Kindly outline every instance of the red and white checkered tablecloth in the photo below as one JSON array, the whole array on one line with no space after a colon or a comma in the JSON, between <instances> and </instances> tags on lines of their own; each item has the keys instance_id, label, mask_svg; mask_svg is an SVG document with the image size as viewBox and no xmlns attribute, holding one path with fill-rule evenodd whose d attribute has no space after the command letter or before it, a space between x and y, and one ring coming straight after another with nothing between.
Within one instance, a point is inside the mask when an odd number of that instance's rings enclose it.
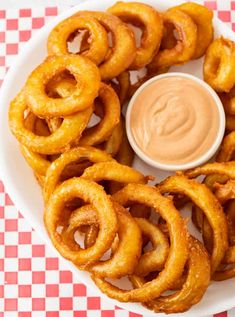
<instances>
[{"instance_id":1,"label":"red and white checkered tablecloth","mask_svg":"<svg viewBox=\"0 0 235 317\"><path fill-rule=\"evenodd\" d=\"M94 294L76 279L62 264L58 258L54 256L49 248L44 245L36 233L13 205L10 198L4 190L4 186L0 179L0 317L88 317L141 317L141 316L121 309L110 304ZM46 7L0 10L0 85L9 67L26 41L49 20L67 8L67 5L62 7ZM224 0L204 1L205 5L213 9L220 19L226 22L235 32L235 1ZM228 312L218 313L215 317L235 317L235 309Z\"/></svg>"}]
</instances>

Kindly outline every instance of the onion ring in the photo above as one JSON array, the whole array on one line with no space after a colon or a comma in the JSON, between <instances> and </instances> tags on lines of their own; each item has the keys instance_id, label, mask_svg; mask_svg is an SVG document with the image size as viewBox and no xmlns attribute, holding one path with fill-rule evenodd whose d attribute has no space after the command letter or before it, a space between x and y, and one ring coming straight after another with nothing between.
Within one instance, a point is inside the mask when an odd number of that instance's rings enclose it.
<instances>
[{"instance_id":1,"label":"onion ring","mask_svg":"<svg viewBox=\"0 0 235 317\"><path fill-rule=\"evenodd\" d=\"M225 113L231 115L235 115L235 87L234 87L228 92L230 93L220 93L219 96L224 107Z\"/></svg>"},{"instance_id":2,"label":"onion ring","mask_svg":"<svg viewBox=\"0 0 235 317\"><path fill-rule=\"evenodd\" d=\"M176 41L177 41L175 36L174 33L174 26L171 24L165 23L164 25L163 32L163 36L161 41L160 50L169 49L171 49L175 47L177 43Z\"/></svg>"},{"instance_id":3,"label":"onion ring","mask_svg":"<svg viewBox=\"0 0 235 317\"><path fill-rule=\"evenodd\" d=\"M233 131L231 132L225 136L223 140L218 154L216 158L217 161L220 162L227 162L232 160L235 149L235 131Z\"/></svg>"},{"instance_id":4,"label":"onion ring","mask_svg":"<svg viewBox=\"0 0 235 317\"><path fill-rule=\"evenodd\" d=\"M168 258L162 272L153 280L144 284L141 288L129 290L124 290L112 285L106 281L93 275L92 278L98 287L106 294L110 297L123 302L132 301L139 301L144 302L149 301L159 296L163 292L168 289L169 285L170 285L181 276L188 256L188 243L187 232L183 220L174 206L171 200L161 195L157 189L140 184L129 184L124 188L113 196L113 199L122 205L126 205L127 202L132 201L147 205L147 206L155 208L166 221L169 226L169 233L171 241L171 245Z\"/></svg>"},{"instance_id":5,"label":"onion ring","mask_svg":"<svg viewBox=\"0 0 235 317\"><path fill-rule=\"evenodd\" d=\"M25 146L21 146L20 148L23 155L27 162L33 170L33 171L39 175L44 176L45 176L46 172L50 165L51 164L50 161L43 156L37 153L33 152L28 148Z\"/></svg>"},{"instance_id":6,"label":"onion ring","mask_svg":"<svg viewBox=\"0 0 235 317\"><path fill-rule=\"evenodd\" d=\"M132 166L132 163L134 159L134 152L132 148L129 143L126 133L125 125L124 123L124 127L123 131L124 133L121 145L119 150L115 158L119 163L123 165Z\"/></svg>"},{"instance_id":7,"label":"onion ring","mask_svg":"<svg viewBox=\"0 0 235 317\"><path fill-rule=\"evenodd\" d=\"M98 65L103 61L106 55L109 48L107 34L105 30L102 26L97 20L93 18L83 17L77 17L73 16L66 19L60 23L50 32L47 43L48 55L60 55L73 54L68 52L67 42L70 35L79 30L85 30L89 31L91 41L89 49L82 52L81 51L81 55L88 58Z\"/></svg>"},{"instance_id":8,"label":"onion ring","mask_svg":"<svg viewBox=\"0 0 235 317\"><path fill-rule=\"evenodd\" d=\"M162 19L159 13L152 7L146 4L137 2L127 3L122 2L118 2L108 9L108 12L118 17L126 23L132 24L141 28L143 32L141 39L141 43L139 49L137 47L136 56L129 68L133 70L139 69L145 66L150 63L154 56L158 51L160 46L162 35L163 30L163 26Z\"/></svg>"},{"instance_id":9,"label":"onion ring","mask_svg":"<svg viewBox=\"0 0 235 317\"><path fill-rule=\"evenodd\" d=\"M210 45L206 53L203 67L204 79L212 88L219 92L229 92L231 88L235 85L235 75L234 71L235 65L235 44L231 41L222 37L213 41Z\"/></svg>"},{"instance_id":10,"label":"onion ring","mask_svg":"<svg viewBox=\"0 0 235 317\"><path fill-rule=\"evenodd\" d=\"M195 52L197 40L197 26L189 16L183 12L178 10L170 9L165 12L163 16L163 20L164 24L173 24L177 31L179 39L177 39L175 47L171 49L166 49L160 50L158 54L154 57L152 61L147 67L150 71L154 72L156 70L169 67L173 65L177 65L182 64L186 62L192 58Z\"/></svg>"},{"instance_id":11,"label":"onion ring","mask_svg":"<svg viewBox=\"0 0 235 317\"><path fill-rule=\"evenodd\" d=\"M104 116L100 122L96 125L92 127L85 130L80 140L79 141L79 145L95 145L101 143L109 138L112 133L114 128L116 127L120 120L120 105L119 100L114 90L109 86L103 83L102 82L99 92L99 97L101 100L104 107Z\"/></svg>"},{"instance_id":12,"label":"onion ring","mask_svg":"<svg viewBox=\"0 0 235 317\"><path fill-rule=\"evenodd\" d=\"M95 148L86 146L87 147L80 147L74 148L69 151L65 152L56 160L52 163L50 167L47 171L45 182L44 191L44 197L46 203L58 184L61 175L66 166L77 161L81 158L86 159L94 163L105 161L112 160L112 157L103 151Z\"/></svg>"},{"instance_id":13,"label":"onion ring","mask_svg":"<svg viewBox=\"0 0 235 317\"><path fill-rule=\"evenodd\" d=\"M210 282L210 262L206 251L202 243L201 243L196 239L190 236L189 243L189 248L190 252L188 262L188 271L186 280L179 291L171 295L165 296L161 296L158 298L143 304L148 308L152 309L155 312L174 313L178 313L186 311L191 308L191 306L199 302L202 298L205 293ZM135 287L142 287L144 283L143 279L138 277L131 277L131 280Z\"/></svg>"},{"instance_id":14,"label":"onion ring","mask_svg":"<svg viewBox=\"0 0 235 317\"><path fill-rule=\"evenodd\" d=\"M120 149L122 142L124 131L124 125L123 120L121 117L118 125L114 128L112 133L108 140L102 144L102 149L106 152L112 156L115 156L118 152Z\"/></svg>"},{"instance_id":15,"label":"onion ring","mask_svg":"<svg viewBox=\"0 0 235 317\"><path fill-rule=\"evenodd\" d=\"M195 23L197 27L197 39L196 48L193 57L193 59L197 59L201 57L205 54L206 50L212 41L213 39L213 26L212 22L213 16L213 11L210 10L204 6L196 3L191 3L187 2L175 7L170 9L174 9L182 11L191 17L192 19Z\"/></svg>"},{"instance_id":16,"label":"onion ring","mask_svg":"<svg viewBox=\"0 0 235 317\"><path fill-rule=\"evenodd\" d=\"M100 261L89 266L88 270L98 277L114 278L116 279L133 273L136 266L141 253L142 242L141 237L141 232L138 226L135 221L125 209L121 206L114 202L113 204L115 208L117 214L118 224L118 245L110 259L104 261ZM75 211L70 219L70 225L67 230L73 230L79 225L87 223L87 220L91 219L91 223L90 221L89 224L94 223L98 224L98 219L96 214L96 210L90 206L84 213L79 209ZM96 219L92 221L93 217Z\"/></svg>"},{"instance_id":17,"label":"onion ring","mask_svg":"<svg viewBox=\"0 0 235 317\"><path fill-rule=\"evenodd\" d=\"M215 190L215 195L223 206L227 201L232 199L233 204L230 204L228 210L226 208L225 211L227 218L229 233L229 240L230 238L233 240L230 240L230 245L227 251L223 260L223 263L228 265L231 264L235 265L235 256L234 233L234 219L235 219L234 215L235 209L234 210L235 194L235 181L233 180L229 180L228 182L222 185L223 184L216 183L215 186L216 192ZM235 267L231 267L225 266L225 269L216 271L213 277L214 280L218 281L225 280L231 278L235 276Z\"/></svg>"},{"instance_id":18,"label":"onion ring","mask_svg":"<svg viewBox=\"0 0 235 317\"><path fill-rule=\"evenodd\" d=\"M123 165L132 166L132 163L134 159L134 152L132 148L129 143L126 133L126 129L124 128L123 132L124 132L123 138L121 143L120 148L115 158L117 161L118 162ZM119 183L112 181L108 184L109 189L109 193L112 194L116 193L118 191L122 188L122 185Z\"/></svg>"},{"instance_id":19,"label":"onion ring","mask_svg":"<svg viewBox=\"0 0 235 317\"><path fill-rule=\"evenodd\" d=\"M97 96L100 85L100 77L98 68L88 59L78 55L74 56L70 55L64 55L60 56L48 56L45 61L34 70L26 81L25 89L26 93L26 100L28 105L37 116L44 117L56 117L67 116L83 110L91 106L94 100ZM77 81L75 92L64 98L50 98L45 91L45 87L50 79L66 70L70 71Z\"/></svg>"},{"instance_id":20,"label":"onion ring","mask_svg":"<svg viewBox=\"0 0 235 317\"><path fill-rule=\"evenodd\" d=\"M128 68L132 63L135 58L136 54L136 48L134 35L130 28L118 18L108 13L91 11L79 11L75 16L82 17L84 16L89 18L92 17L98 20L101 25L105 28L107 32L111 32L113 39L114 46L111 49L110 57L99 66L101 77L104 80L108 80L116 77ZM125 43L125 45L122 44Z\"/></svg>"},{"instance_id":21,"label":"onion ring","mask_svg":"<svg viewBox=\"0 0 235 317\"><path fill-rule=\"evenodd\" d=\"M192 174L193 176L194 171L200 174L194 174L196 175L194 177L204 174L204 170L206 170L208 174L207 175L203 182L213 193L214 189L214 184L218 182L220 183L224 183L228 180L228 176L223 174L222 175L222 170L220 166L215 161L214 169L212 165L207 164L203 166L206 168L199 167L193 170L188 171L189 175L187 176L191 177ZM194 205L193 204L192 211L192 220L197 229L201 232L203 232L203 236L205 244L210 250L210 244L211 246L213 242L209 243L207 242L209 234L207 231L209 230L208 226L208 222L204 216L204 215L202 211L198 206ZM216 172L220 171L220 174L214 174L215 170ZM200 169L202 168L201 173L200 173L199 169Z\"/></svg>"},{"instance_id":22,"label":"onion ring","mask_svg":"<svg viewBox=\"0 0 235 317\"><path fill-rule=\"evenodd\" d=\"M88 227L86 231L84 240L84 244L85 248L88 248L92 246L95 242L98 235L99 229L100 228L95 225L92 225Z\"/></svg>"},{"instance_id":23,"label":"onion ring","mask_svg":"<svg viewBox=\"0 0 235 317\"><path fill-rule=\"evenodd\" d=\"M135 218L135 220L142 231L142 235L147 237L151 242L153 246L153 250L147 251L146 253L142 254L137 265L135 269L134 274L138 276L145 276L151 272L157 271L161 271L163 269L169 253L169 245L167 237L164 235L158 227L147 220L142 218Z\"/></svg>"},{"instance_id":24,"label":"onion ring","mask_svg":"<svg viewBox=\"0 0 235 317\"><path fill-rule=\"evenodd\" d=\"M213 251L211 257L211 270L212 274L216 271L222 260L228 247L228 238L227 225L226 218L224 214L221 206L216 198L208 188L203 184L201 184L194 180L189 179L183 175L170 176L157 186L161 193L173 193L182 194L188 196L204 213L210 225L213 229Z\"/></svg>"},{"instance_id":25,"label":"onion ring","mask_svg":"<svg viewBox=\"0 0 235 317\"><path fill-rule=\"evenodd\" d=\"M75 78L71 77L68 73L65 72L61 74L54 77L47 83L46 88L46 93L47 93L49 97L53 98L64 97L62 98L68 97L75 92L76 88L76 82Z\"/></svg>"},{"instance_id":26,"label":"onion ring","mask_svg":"<svg viewBox=\"0 0 235 317\"><path fill-rule=\"evenodd\" d=\"M54 78L47 83L46 90L48 96L54 98L61 97L63 98L68 97L75 91L76 87L76 81L74 78L70 78L68 74L63 74L62 72L62 74ZM58 117L54 117L52 118L47 118L45 119L47 123L49 129L51 133L55 132L60 127L63 120L63 119Z\"/></svg>"},{"instance_id":27,"label":"onion ring","mask_svg":"<svg viewBox=\"0 0 235 317\"><path fill-rule=\"evenodd\" d=\"M45 181L40 178L40 174L42 176L46 174L47 169L50 165L50 161L43 155L41 155L30 150L28 147L21 145L20 148L23 155L25 159L30 166L36 174L40 184L41 184ZM24 121L24 123L25 127L29 130L38 133L43 131L36 131L36 122L38 118L31 112L29 112L26 117Z\"/></svg>"},{"instance_id":28,"label":"onion ring","mask_svg":"<svg viewBox=\"0 0 235 317\"><path fill-rule=\"evenodd\" d=\"M128 71L123 71L116 79L117 83L116 83L113 81L110 82L113 88L116 92L119 98L120 104L122 107L123 105L129 97L129 89L131 84L130 81L130 75Z\"/></svg>"},{"instance_id":29,"label":"onion ring","mask_svg":"<svg viewBox=\"0 0 235 317\"><path fill-rule=\"evenodd\" d=\"M202 166L197 167L193 169L189 170L185 172L185 175L190 178L194 178L200 175L207 175L216 174L221 175L224 179L225 175L228 178L235 179L235 164L234 160L229 162L223 162L219 163L219 162L208 163ZM207 179L207 186L208 186L212 185L215 181L216 180L217 182L218 177L216 176L214 181L214 179L213 175L211 179L210 180L210 184Z\"/></svg>"},{"instance_id":30,"label":"onion ring","mask_svg":"<svg viewBox=\"0 0 235 317\"><path fill-rule=\"evenodd\" d=\"M83 111L71 116L65 117L59 129L58 128L55 132L48 136L39 136L25 128L24 123L24 112L27 108L28 104L27 106L25 95L26 93L23 89L11 103L9 111L9 122L10 128L12 132L20 143L24 145L34 152L42 154L57 154L63 152L70 147L72 142L79 138L86 127L88 123L93 111L92 107L88 108Z\"/></svg>"},{"instance_id":31,"label":"onion ring","mask_svg":"<svg viewBox=\"0 0 235 317\"><path fill-rule=\"evenodd\" d=\"M118 182L122 184L134 183L138 183L143 184L147 183L150 178L151 180L151 177L147 176L145 176L141 173L130 167L123 165L120 164L114 161L105 161L103 162L97 163L87 168L84 172L81 177L87 179L97 182L105 180L109 180Z\"/></svg>"},{"instance_id":32,"label":"onion ring","mask_svg":"<svg viewBox=\"0 0 235 317\"><path fill-rule=\"evenodd\" d=\"M234 180L230 180L235 178L234 171L235 167L234 162L220 163L210 163L196 169L189 171L190 176L196 177L202 174L206 174L209 175L205 178L204 182L211 191L213 191L218 200L223 204L229 199L233 197L233 192ZM207 220L203 215L201 209L195 206L193 210L194 220L194 224L196 221L196 226L202 231L203 235L203 239L206 247L210 253L213 248L213 231ZM228 269L221 271L219 267L218 270L213 274L213 279L220 280L230 278L234 276L235 270L231 269ZM235 248L229 244L229 247L223 259L223 263L230 264L235 262ZM231 220L224 206L224 209L227 219L229 234L229 241L230 243L231 228Z\"/></svg>"},{"instance_id":33,"label":"onion ring","mask_svg":"<svg viewBox=\"0 0 235 317\"><path fill-rule=\"evenodd\" d=\"M48 130L52 133L59 129L61 125L63 119L57 118L46 119L47 125L46 130L41 131L43 127L38 126L37 123L41 123L43 121L38 118L30 111L25 119L24 126L29 130L36 133L38 135L43 136L47 136L50 134ZM28 147L21 145L21 151L26 160L31 167L37 175L37 179L40 179L39 175L45 176L47 170L51 163L51 160L42 155L35 152L31 151ZM75 80L68 77L64 77L60 76L57 80L52 81L47 85L48 93L54 96L60 96L64 97L68 96L71 91L74 90L75 84ZM43 182L40 180L40 184Z\"/></svg>"},{"instance_id":34,"label":"onion ring","mask_svg":"<svg viewBox=\"0 0 235 317\"><path fill-rule=\"evenodd\" d=\"M52 194L47 204L44 215L44 222L52 242L61 255L75 264L79 266L86 266L100 259L100 258L110 247L117 231L117 220L115 211L110 198L105 193L101 186L93 182L80 178L74 178L66 181L59 185ZM80 249L74 250L64 243L61 236L56 229L59 224L61 215L63 212L65 203L70 200L77 197L82 199L87 203L91 203L97 212L97 215L99 219L99 233L95 243L93 246L87 249Z\"/></svg>"}]
</instances>

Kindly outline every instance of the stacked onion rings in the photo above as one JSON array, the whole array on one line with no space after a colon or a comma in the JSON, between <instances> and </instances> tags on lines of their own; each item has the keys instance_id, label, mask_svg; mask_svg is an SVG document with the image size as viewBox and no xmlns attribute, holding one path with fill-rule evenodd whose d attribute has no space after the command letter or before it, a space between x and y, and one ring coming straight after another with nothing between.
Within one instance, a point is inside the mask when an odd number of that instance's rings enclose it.
<instances>
[{"instance_id":1,"label":"stacked onion rings","mask_svg":"<svg viewBox=\"0 0 235 317\"><path fill-rule=\"evenodd\" d=\"M235 77L234 73L235 59L234 42L223 38L213 40L212 12L203 6L193 3L185 3L161 13L151 6L138 2L117 2L105 12L81 11L59 23L50 32L47 43L48 56L29 76L23 88L11 103L9 111L9 126L19 143L23 155L33 171L42 189L45 206L44 221L51 241L60 254L73 263L80 269L88 271L96 284L105 294L120 301L140 302L146 307L156 312L175 313L184 312L201 300L206 291L211 279L222 280L235 276L235 164L232 160L235 149ZM148 185L148 181L153 180L153 176L146 176L131 167L135 155L127 139L123 111L126 103L142 83L154 76L168 71L172 67L204 56L204 78L220 95L227 117L227 133L215 163L210 163L184 173L180 172L153 186ZM188 220L183 219L179 209L187 203L192 203L192 220L202 235L204 245L190 234L187 227ZM128 278L133 288L124 290L120 284L111 284L110 278L115 280ZM201 184L196 178L201 175L206 176ZM141 32L140 41L133 27ZM174 291L170 296L163 293L167 290Z\"/></svg>"}]
</instances>

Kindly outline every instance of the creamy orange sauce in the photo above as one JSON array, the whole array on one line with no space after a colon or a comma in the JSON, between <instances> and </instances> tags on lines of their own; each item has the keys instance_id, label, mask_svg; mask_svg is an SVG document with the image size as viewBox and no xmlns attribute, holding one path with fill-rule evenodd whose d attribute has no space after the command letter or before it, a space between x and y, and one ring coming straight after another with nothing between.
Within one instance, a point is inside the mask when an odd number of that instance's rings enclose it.
<instances>
[{"instance_id":1,"label":"creamy orange sauce","mask_svg":"<svg viewBox=\"0 0 235 317\"><path fill-rule=\"evenodd\" d=\"M178 76L159 79L145 87L135 100L132 109L130 117L130 125L132 134L137 145L146 155L152 159L161 163L178 165L191 162L199 158L209 150L213 144L217 136L219 130L220 120L219 112L212 96L205 88L195 81L191 79Z\"/></svg>"}]
</instances>

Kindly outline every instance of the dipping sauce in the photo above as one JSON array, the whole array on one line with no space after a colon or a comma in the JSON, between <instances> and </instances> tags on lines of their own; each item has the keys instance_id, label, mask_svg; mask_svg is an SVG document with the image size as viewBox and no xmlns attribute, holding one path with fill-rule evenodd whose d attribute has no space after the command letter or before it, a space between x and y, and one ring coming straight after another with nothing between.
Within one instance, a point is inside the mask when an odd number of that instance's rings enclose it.
<instances>
[{"instance_id":1,"label":"dipping sauce","mask_svg":"<svg viewBox=\"0 0 235 317\"><path fill-rule=\"evenodd\" d=\"M220 123L220 114L213 97L207 89L192 79L178 76L174 77L173 76L159 79L151 83L142 90L136 98L133 104L130 116L130 129L137 146L149 157L154 160L161 163L179 165L188 163L196 160L204 155L213 145L218 134Z\"/></svg>"}]
</instances>

